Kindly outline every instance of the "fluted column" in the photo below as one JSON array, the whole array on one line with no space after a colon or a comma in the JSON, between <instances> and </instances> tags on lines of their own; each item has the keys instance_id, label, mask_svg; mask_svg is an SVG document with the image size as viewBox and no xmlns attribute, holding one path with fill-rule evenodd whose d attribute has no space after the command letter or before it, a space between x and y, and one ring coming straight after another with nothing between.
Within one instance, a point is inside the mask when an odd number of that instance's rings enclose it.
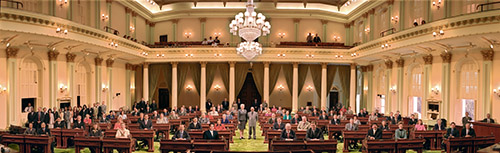
<instances>
[{"instance_id":1,"label":"fluted column","mask_svg":"<svg viewBox=\"0 0 500 153\"><path fill-rule=\"evenodd\" d=\"M322 31L323 33L322 38L322 42L327 42L327 25L329 21L327 20L321 20L322 24Z\"/></svg>"},{"instance_id":2,"label":"fluted column","mask_svg":"<svg viewBox=\"0 0 500 153\"><path fill-rule=\"evenodd\" d=\"M393 14L393 8L394 0L388 0L387 2L388 6L388 10L386 11L388 11L387 22L389 26L389 29L393 28L391 17L393 16L392 12Z\"/></svg>"},{"instance_id":3,"label":"fluted column","mask_svg":"<svg viewBox=\"0 0 500 153\"><path fill-rule=\"evenodd\" d=\"M152 38L151 34L150 25L149 26L150 22L147 20L145 20L145 24L146 28L145 26L146 32L145 30L146 37L146 41L148 44L152 44L152 42L151 38Z\"/></svg>"},{"instance_id":4,"label":"fluted column","mask_svg":"<svg viewBox=\"0 0 500 153\"><path fill-rule=\"evenodd\" d=\"M392 112L392 94L393 94L390 90L390 89L392 86L392 72L393 62L391 60L387 60L386 62L385 60L386 70L386 104L385 103L386 108L384 113L389 114L387 113Z\"/></svg>"},{"instance_id":5,"label":"fluted column","mask_svg":"<svg viewBox=\"0 0 500 153\"><path fill-rule=\"evenodd\" d=\"M298 67L299 63L298 62L294 62L293 65L293 73L292 96L292 110L293 112L297 112L298 106L298 74Z\"/></svg>"},{"instance_id":6,"label":"fluted column","mask_svg":"<svg viewBox=\"0 0 500 153\"><path fill-rule=\"evenodd\" d=\"M441 84L442 101L443 107L441 107L440 114L440 118L449 118L450 97L450 83L451 77L450 73L451 69L450 65L452 56L453 55L449 52L445 52L440 55L442 59L442 80Z\"/></svg>"},{"instance_id":7,"label":"fluted column","mask_svg":"<svg viewBox=\"0 0 500 153\"><path fill-rule=\"evenodd\" d=\"M373 87L373 65L368 65L367 68L367 86L368 84L367 93L367 109L368 111L372 111L374 110L373 105Z\"/></svg>"},{"instance_id":8,"label":"fluted column","mask_svg":"<svg viewBox=\"0 0 500 153\"><path fill-rule=\"evenodd\" d=\"M74 82L74 74L75 70L74 61L76 56L77 55L72 53L68 53L66 54L67 68L67 74L68 78L67 87L68 87L67 92L69 93L69 97L71 97L71 106L75 106L76 102L76 98L74 94L75 89Z\"/></svg>"},{"instance_id":9,"label":"fluted column","mask_svg":"<svg viewBox=\"0 0 500 153\"><path fill-rule=\"evenodd\" d=\"M148 72L149 63L145 62L144 64L143 62L143 96L142 98L144 98L146 102L147 101L149 100L149 70Z\"/></svg>"},{"instance_id":10,"label":"fluted column","mask_svg":"<svg viewBox=\"0 0 500 153\"><path fill-rule=\"evenodd\" d=\"M373 9L368 12L369 16L370 23L368 24L370 25L369 38L370 41L374 39L375 25L375 20L374 15L375 9Z\"/></svg>"},{"instance_id":11,"label":"fluted column","mask_svg":"<svg viewBox=\"0 0 500 153\"><path fill-rule=\"evenodd\" d=\"M362 27L365 29L358 29L361 30L367 29L366 28L367 20L368 16L368 12L364 14L363 15L363 25ZM364 32L362 32L362 37L360 41L360 42L365 43L367 42L367 34L368 33ZM370 31L371 33L372 29ZM372 28L373 27L369 27L371 28Z\"/></svg>"},{"instance_id":12,"label":"fluted column","mask_svg":"<svg viewBox=\"0 0 500 153\"><path fill-rule=\"evenodd\" d=\"M343 43L347 46L350 46L350 39L351 35L350 30L350 23L344 23L344 25L346 32L345 38L341 38L345 40L345 43Z\"/></svg>"},{"instance_id":13,"label":"fluted column","mask_svg":"<svg viewBox=\"0 0 500 153\"><path fill-rule=\"evenodd\" d=\"M360 107L359 111L360 110L364 108L367 108L368 98L368 90L367 92L368 86L367 87L368 81L368 70L367 66L360 66L362 73L362 79L363 77L362 84L362 94L359 109Z\"/></svg>"},{"instance_id":14,"label":"fluted column","mask_svg":"<svg viewBox=\"0 0 500 153\"><path fill-rule=\"evenodd\" d=\"M56 106L58 86L57 83L58 79L57 66L57 58L59 54L60 53L54 50L50 50L48 53L49 61L49 104L50 108Z\"/></svg>"},{"instance_id":15,"label":"fluted column","mask_svg":"<svg viewBox=\"0 0 500 153\"><path fill-rule=\"evenodd\" d=\"M106 0L106 6L107 12L109 17L107 21L107 25L108 27L112 27L111 24L112 19L112 15L111 11L112 5L113 0ZM114 32L110 31L108 31L112 33Z\"/></svg>"},{"instance_id":16,"label":"fluted column","mask_svg":"<svg viewBox=\"0 0 500 153\"><path fill-rule=\"evenodd\" d=\"M350 90L349 105L351 108L355 108L356 104L356 76L356 64L351 64L350 77Z\"/></svg>"},{"instance_id":17,"label":"fluted column","mask_svg":"<svg viewBox=\"0 0 500 153\"><path fill-rule=\"evenodd\" d=\"M178 62L173 62L171 63L172 65L172 90L171 88L172 92L172 102L171 106L174 107L176 107L178 104L178 92L177 88L178 90L177 73L178 73L177 70Z\"/></svg>"},{"instance_id":18,"label":"fluted column","mask_svg":"<svg viewBox=\"0 0 500 153\"><path fill-rule=\"evenodd\" d=\"M17 90L18 86L16 85L18 80L18 76L17 74L18 70L17 61L17 55L19 51L19 48L15 47L8 47L5 49L7 56L6 55L7 61L7 81L8 79L7 88L7 103L6 101L7 108L6 112L7 118L7 123L6 125L16 124L17 122L18 117L17 115L19 111L16 106L20 103L17 99Z\"/></svg>"},{"instance_id":19,"label":"fluted column","mask_svg":"<svg viewBox=\"0 0 500 153\"><path fill-rule=\"evenodd\" d=\"M430 53L429 55L423 56L424 62L425 62L424 69L423 83L424 93L422 101L422 114L421 118L426 120L428 119L427 114L428 106L427 99L431 98L430 97L431 80L430 80L432 69L433 56Z\"/></svg>"},{"instance_id":20,"label":"fluted column","mask_svg":"<svg viewBox=\"0 0 500 153\"><path fill-rule=\"evenodd\" d=\"M178 19L173 19L172 22L172 31L173 29L172 33L173 37L172 36L173 41L177 41L177 27Z\"/></svg>"},{"instance_id":21,"label":"fluted column","mask_svg":"<svg viewBox=\"0 0 500 153\"><path fill-rule=\"evenodd\" d=\"M327 101L326 103L327 95L327 69L328 63L321 63L322 68L321 79L321 93L320 97L321 103L321 108L325 107L326 109L327 105Z\"/></svg>"},{"instance_id":22,"label":"fluted column","mask_svg":"<svg viewBox=\"0 0 500 153\"><path fill-rule=\"evenodd\" d=\"M95 65L95 94L96 98L94 99L98 102L99 102L103 101L101 100L102 84L102 79L101 81L102 75L101 70L101 66L103 59L99 57L97 57L94 59Z\"/></svg>"},{"instance_id":23,"label":"fluted column","mask_svg":"<svg viewBox=\"0 0 500 153\"><path fill-rule=\"evenodd\" d=\"M236 62L232 61L230 61L229 64L230 64L229 79L229 98L230 106L232 106L232 105L235 100L235 66Z\"/></svg>"},{"instance_id":24,"label":"fluted column","mask_svg":"<svg viewBox=\"0 0 500 153\"><path fill-rule=\"evenodd\" d=\"M125 30L125 35L131 36L130 35L130 29L129 31L130 25L130 19L132 10L130 8L126 7L125 8L125 14L126 12L125 17L125 26L127 30Z\"/></svg>"},{"instance_id":25,"label":"fluted column","mask_svg":"<svg viewBox=\"0 0 500 153\"><path fill-rule=\"evenodd\" d=\"M476 118L474 119L485 118L486 113L487 114L491 114L492 112L492 104L491 100L492 90L491 84L492 80L493 63L492 63L494 55L494 51L491 49L487 49L489 50L485 50L481 51L481 52L483 56L483 70L481 76L483 77L482 80L481 87L483 87L482 91L483 103L482 107L483 113L478 113L479 115L474 117Z\"/></svg>"},{"instance_id":26,"label":"fluted column","mask_svg":"<svg viewBox=\"0 0 500 153\"><path fill-rule=\"evenodd\" d=\"M97 29L101 29L100 25L101 19L101 13L102 15L100 8L101 5L100 4L101 1L94 1L94 6L95 10L94 15L95 28Z\"/></svg>"},{"instance_id":27,"label":"fluted column","mask_svg":"<svg viewBox=\"0 0 500 153\"><path fill-rule=\"evenodd\" d=\"M154 36L155 30L155 23L150 23L149 25L150 29L149 33L150 33L149 37L150 35L150 44L154 44L155 40L155 34Z\"/></svg>"},{"instance_id":28,"label":"fluted column","mask_svg":"<svg viewBox=\"0 0 500 153\"><path fill-rule=\"evenodd\" d=\"M396 60L397 68L397 87L396 85L397 99L396 106L397 110L402 111L403 108L401 103L403 102L403 92L404 86L403 88L404 82L404 59L400 58Z\"/></svg>"},{"instance_id":29,"label":"fluted column","mask_svg":"<svg viewBox=\"0 0 500 153\"><path fill-rule=\"evenodd\" d=\"M264 87L263 91L264 95L263 94L264 100L264 101L269 102L269 95L270 91L269 87L270 89L269 81L270 77L269 79L269 68L270 62L263 62L264 64Z\"/></svg>"},{"instance_id":30,"label":"fluted column","mask_svg":"<svg viewBox=\"0 0 500 153\"><path fill-rule=\"evenodd\" d=\"M106 60L107 72L107 88L108 86L107 93L107 108L108 110L112 110L113 108L112 103L113 105L113 90L112 85L113 79L112 72L112 68L114 61L115 60L110 58Z\"/></svg>"},{"instance_id":31,"label":"fluted column","mask_svg":"<svg viewBox=\"0 0 500 153\"><path fill-rule=\"evenodd\" d=\"M406 1L402 0L400 1L399 20L398 22L400 23L398 32L399 31L401 31L405 29L406 16L405 13L406 9L405 8L405 2ZM444 0L447 1L452 1L450 0Z\"/></svg>"},{"instance_id":32,"label":"fluted column","mask_svg":"<svg viewBox=\"0 0 500 153\"><path fill-rule=\"evenodd\" d=\"M132 64L128 63L125 64L126 69L125 82L125 101L127 107L128 105L129 109L132 105L131 97L131 74Z\"/></svg>"},{"instance_id":33,"label":"fluted column","mask_svg":"<svg viewBox=\"0 0 500 153\"><path fill-rule=\"evenodd\" d=\"M67 20L70 20L70 22L73 18L73 14L72 16L73 10L73 1L75 0L68 0L67 3L68 1L68 6L66 11L67 13Z\"/></svg>"},{"instance_id":34,"label":"fluted column","mask_svg":"<svg viewBox=\"0 0 500 153\"><path fill-rule=\"evenodd\" d=\"M295 38L295 42L298 42L299 40L299 32L298 34L299 30L299 27L300 19L296 18L294 20L293 18L294 26Z\"/></svg>"},{"instance_id":35,"label":"fluted column","mask_svg":"<svg viewBox=\"0 0 500 153\"><path fill-rule=\"evenodd\" d=\"M200 88L200 110L203 111L209 111L207 110L206 109L205 103L206 101L206 70L206 66L207 62L200 62L201 66L201 74L200 81L201 79Z\"/></svg>"},{"instance_id":36,"label":"fluted column","mask_svg":"<svg viewBox=\"0 0 500 153\"><path fill-rule=\"evenodd\" d=\"M131 36L131 37L135 39L138 37L136 37L136 33L137 33L135 29L137 29L137 23L136 25L137 21L136 23L137 19L137 13L135 12L130 13L132 14L132 24L133 28L135 28L132 33ZM130 27L126 27L126 29L130 29Z\"/></svg>"},{"instance_id":37,"label":"fluted column","mask_svg":"<svg viewBox=\"0 0 500 153\"><path fill-rule=\"evenodd\" d=\"M198 20L200 20L200 24L201 30L199 31L201 31L200 35L200 39L202 42L205 37L205 30L206 18L201 18Z\"/></svg>"}]
</instances>

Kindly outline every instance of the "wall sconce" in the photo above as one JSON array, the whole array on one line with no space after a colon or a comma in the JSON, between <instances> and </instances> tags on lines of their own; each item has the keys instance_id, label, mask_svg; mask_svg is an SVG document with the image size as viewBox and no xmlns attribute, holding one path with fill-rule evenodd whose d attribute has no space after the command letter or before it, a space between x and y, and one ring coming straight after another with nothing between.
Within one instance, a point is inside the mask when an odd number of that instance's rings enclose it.
<instances>
[{"instance_id":1,"label":"wall sconce","mask_svg":"<svg viewBox=\"0 0 500 153\"><path fill-rule=\"evenodd\" d=\"M7 89L7 88L2 86L1 84L0 87L0 94L6 93Z\"/></svg>"},{"instance_id":2,"label":"wall sconce","mask_svg":"<svg viewBox=\"0 0 500 153\"><path fill-rule=\"evenodd\" d=\"M435 32L432 33L433 37L442 36L444 35L444 31L442 30L440 30L439 33Z\"/></svg>"},{"instance_id":3,"label":"wall sconce","mask_svg":"<svg viewBox=\"0 0 500 153\"><path fill-rule=\"evenodd\" d=\"M192 33L185 33L184 36L189 39L192 35Z\"/></svg>"},{"instance_id":4,"label":"wall sconce","mask_svg":"<svg viewBox=\"0 0 500 153\"><path fill-rule=\"evenodd\" d=\"M370 28L365 28L365 30L363 30L367 33L370 32Z\"/></svg>"},{"instance_id":5,"label":"wall sconce","mask_svg":"<svg viewBox=\"0 0 500 153\"><path fill-rule=\"evenodd\" d=\"M59 27L56 29L56 33L61 34L67 34L68 32L68 30L66 29L63 30L63 27Z\"/></svg>"},{"instance_id":6,"label":"wall sconce","mask_svg":"<svg viewBox=\"0 0 500 153\"><path fill-rule=\"evenodd\" d=\"M218 34L217 32L215 33L214 34L215 37L220 37L221 35L220 31Z\"/></svg>"},{"instance_id":7,"label":"wall sconce","mask_svg":"<svg viewBox=\"0 0 500 153\"><path fill-rule=\"evenodd\" d=\"M280 38L284 38L285 35L286 37L286 33L278 33L278 35Z\"/></svg>"},{"instance_id":8,"label":"wall sconce","mask_svg":"<svg viewBox=\"0 0 500 153\"><path fill-rule=\"evenodd\" d=\"M382 50L383 49L386 49L392 46L390 45L386 43L386 44L381 45Z\"/></svg>"},{"instance_id":9,"label":"wall sconce","mask_svg":"<svg viewBox=\"0 0 500 153\"><path fill-rule=\"evenodd\" d=\"M63 84L60 84L59 87L60 92L62 93L69 88Z\"/></svg>"},{"instance_id":10,"label":"wall sconce","mask_svg":"<svg viewBox=\"0 0 500 153\"><path fill-rule=\"evenodd\" d=\"M339 54L335 55L335 58L343 58L343 55L337 55Z\"/></svg>"},{"instance_id":11,"label":"wall sconce","mask_svg":"<svg viewBox=\"0 0 500 153\"><path fill-rule=\"evenodd\" d=\"M186 91L191 91L192 90L192 86L190 85L188 85L185 87Z\"/></svg>"},{"instance_id":12,"label":"wall sconce","mask_svg":"<svg viewBox=\"0 0 500 153\"><path fill-rule=\"evenodd\" d=\"M354 53L353 53L352 52L351 57L356 57L360 54Z\"/></svg>"},{"instance_id":13,"label":"wall sconce","mask_svg":"<svg viewBox=\"0 0 500 153\"><path fill-rule=\"evenodd\" d=\"M440 9L440 7L442 0L438 0L437 4L436 1L433 1L432 4L434 6L438 8L436 9Z\"/></svg>"},{"instance_id":14,"label":"wall sconce","mask_svg":"<svg viewBox=\"0 0 500 153\"><path fill-rule=\"evenodd\" d=\"M112 47L118 48L116 47L118 47L118 43L112 42L111 42L108 44Z\"/></svg>"},{"instance_id":15,"label":"wall sconce","mask_svg":"<svg viewBox=\"0 0 500 153\"><path fill-rule=\"evenodd\" d=\"M431 92L437 95L439 94L440 90L438 86L437 86L433 88L431 88Z\"/></svg>"},{"instance_id":16,"label":"wall sconce","mask_svg":"<svg viewBox=\"0 0 500 153\"><path fill-rule=\"evenodd\" d=\"M193 54L185 54L185 57L193 57L195 55Z\"/></svg>"},{"instance_id":17,"label":"wall sconce","mask_svg":"<svg viewBox=\"0 0 500 153\"><path fill-rule=\"evenodd\" d=\"M363 89L364 91L368 91L368 87L364 87Z\"/></svg>"},{"instance_id":18,"label":"wall sconce","mask_svg":"<svg viewBox=\"0 0 500 153\"><path fill-rule=\"evenodd\" d=\"M287 55L283 53L279 53L278 55L277 53L277 57L283 57L283 58Z\"/></svg>"},{"instance_id":19,"label":"wall sconce","mask_svg":"<svg viewBox=\"0 0 500 153\"><path fill-rule=\"evenodd\" d=\"M59 3L60 7L64 7L62 6L68 3L68 0L59 0L60 5Z\"/></svg>"},{"instance_id":20,"label":"wall sconce","mask_svg":"<svg viewBox=\"0 0 500 153\"><path fill-rule=\"evenodd\" d=\"M493 89L494 94L499 97L500 97L500 87L497 89ZM3 88L3 91L5 91L5 88ZM0 87L1 87L1 86L0 85ZM0 91L0 93L1 93L1 92Z\"/></svg>"},{"instance_id":21,"label":"wall sconce","mask_svg":"<svg viewBox=\"0 0 500 153\"><path fill-rule=\"evenodd\" d=\"M306 90L310 92L310 90L311 92L314 88L310 85L306 87Z\"/></svg>"},{"instance_id":22,"label":"wall sconce","mask_svg":"<svg viewBox=\"0 0 500 153\"><path fill-rule=\"evenodd\" d=\"M314 58L314 54L306 54L306 58Z\"/></svg>"},{"instance_id":23,"label":"wall sconce","mask_svg":"<svg viewBox=\"0 0 500 153\"><path fill-rule=\"evenodd\" d=\"M338 41L342 38L339 36L335 36L334 34L333 38L336 43Z\"/></svg>"},{"instance_id":24,"label":"wall sconce","mask_svg":"<svg viewBox=\"0 0 500 153\"><path fill-rule=\"evenodd\" d=\"M390 88L389 90L391 91L389 92L396 93L396 89L397 90L395 86L391 87Z\"/></svg>"},{"instance_id":25,"label":"wall sconce","mask_svg":"<svg viewBox=\"0 0 500 153\"><path fill-rule=\"evenodd\" d=\"M144 51L141 53L141 55L146 57L147 55L148 57L148 53Z\"/></svg>"},{"instance_id":26,"label":"wall sconce","mask_svg":"<svg viewBox=\"0 0 500 153\"><path fill-rule=\"evenodd\" d=\"M393 16L395 17L391 17L391 21L395 22L393 23L398 23L399 19L399 17L397 16Z\"/></svg>"},{"instance_id":27,"label":"wall sconce","mask_svg":"<svg viewBox=\"0 0 500 153\"><path fill-rule=\"evenodd\" d=\"M281 84L277 87L280 92L284 89L284 86Z\"/></svg>"},{"instance_id":28,"label":"wall sconce","mask_svg":"<svg viewBox=\"0 0 500 153\"><path fill-rule=\"evenodd\" d=\"M104 21L109 19L109 16L104 14L101 15L101 20Z\"/></svg>"},{"instance_id":29,"label":"wall sconce","mask_svg":"<svg viewBox=\"0 0 500 153\"><path fill-rule=\"evenodd\" d=\"M166 56L162 53L163 54L158 54L155 56L160 57L164 57Z\"/></svg>"},{"instance_id":30,"label":"wall sconce","mask_svg":"<svg viewBox=\"0 0 500 153\"><path fill-rule=\"evenodd\" d=\"M217 57L222 57L222 54L220 53L215 53L214 56Z\"/></svg>"},{"instance_id":31,"label":"wall sconce","mask_svg":"<svg viewBox=\"0 0 500 153\"><path fill-rule=\"evenodd\" d=\"M219 91L221 88L218 84L214 86L214 89L217 91Z\"/></svg>"},{"instance_id":32,"label":"wall sconce","mask_svg":"<svg viewBox=\"0 0 500 153\"><path fill-rule=\"evenodd\" d=\"M104 84L102 84L102 92L106 92L109 88L110 87Z\"/></svg>"},{"instance_id":33,"label":"wall sconce","mask_svg":"<svg viewBox=\"0 0 500 153\"><path fill-rule=\"evenodd\" d=\"M131 26L130 27L130 32L134 32L135 31L135 27Z\"/></svg>"}]
</instances>

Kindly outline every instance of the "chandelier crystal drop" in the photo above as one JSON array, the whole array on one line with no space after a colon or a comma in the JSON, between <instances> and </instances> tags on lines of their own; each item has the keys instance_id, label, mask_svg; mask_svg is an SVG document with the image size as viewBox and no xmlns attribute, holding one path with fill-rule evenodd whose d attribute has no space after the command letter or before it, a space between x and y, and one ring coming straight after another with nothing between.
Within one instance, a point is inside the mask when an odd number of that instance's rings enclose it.
<instances>
[{"instance_id":1,"label":"chandelier crystal drop","mask_svg":"<svg viewBox=\"0 0 500 153\"><path fill-rule=\"evenodd\" d=\"M252 42L256 39L261 36L265 36L270 33L271 26L268 21L265 21L266 17L260 13L256 13L254 10L253 0L248 0L247 5L246 12L244 13L241 12L234 16L236 18L229 23L230 31L233 35L238 35L246 41L239 44L238 49L237 47L237 52L243 56L248 60L252 59L256 56L261 54L262 50L261 45L257 42Z\"/></svg>"}]
</instances>

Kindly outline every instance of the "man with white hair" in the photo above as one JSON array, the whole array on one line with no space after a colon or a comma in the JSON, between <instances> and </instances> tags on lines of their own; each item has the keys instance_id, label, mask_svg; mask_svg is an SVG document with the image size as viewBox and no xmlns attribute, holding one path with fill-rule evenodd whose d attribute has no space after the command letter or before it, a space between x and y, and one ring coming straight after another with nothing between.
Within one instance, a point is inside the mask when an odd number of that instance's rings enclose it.
<instances>
[{"instance_id":1,"label":"man with white hair","mask_svg":"<svg viewBox=\"0 0 500 153\"><path fill-rule=\"evenodd\" d=\"M242 104L241 103L240 108L238 111L238 128L240 132L240 139L244 139L243 134L244 136L244 130L246 125L247 119L247 111L245 110L245 106L246 105Z\"/></svg>"},{"instance_id":2,"label":"man with white hair","mask_svg":"<svg viewBox=\"0 0 500 153\"><path fill-rule=\"evenodd\" d=\"M285 126L285 131L284 129L281 133L281 136L280 136L282 140L285 140L290 141L295 140L296 136L295 133L291 128L291 124L289 123L288 122Z\"/></svg>"},{"instance_id":3,"label":"man with white hair","mask_svg":"<svg viewBox=\"0 0 500 153\"><path fill-rule=\"evenodd\" d=\"M306 116L302 116L302 121L300 121L297 127L297 130L301 131L305 131L309 129L310 125L311 124L307 121L307 117Z\"/></svg>"},{"instance_id":4,"label":"man with white hair","mask_svg":"<svg viewBox=\"0 0 500 153\"><path fill-rule=\"evenodd\" d=\"M258 120L258 114L259 113L255 112L255 108L253 107L251 107L250 110L247 115L248 115L248 119L249 133L249 137L248 137L250 140L253 133L253 139L256 139L256 124Z\"/></svg>"}]
</instances>

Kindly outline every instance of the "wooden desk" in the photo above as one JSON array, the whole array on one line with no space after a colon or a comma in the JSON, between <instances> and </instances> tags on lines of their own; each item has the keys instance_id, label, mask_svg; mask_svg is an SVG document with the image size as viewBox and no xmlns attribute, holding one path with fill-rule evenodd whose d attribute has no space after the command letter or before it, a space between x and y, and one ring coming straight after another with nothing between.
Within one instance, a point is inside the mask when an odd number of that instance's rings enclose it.
<instances>
[{"instance_id":1,"label":"wooden desk","mask_svg":"<svg viewBox=\"0 0 500 153\"><path fill-rule=\"evenodd\" d=\"M62 129L58 128L53 128L55 129L50 129L51 135L55 138L56 142L56 148L61 148L62 146Z\"/></svg>"},{"instance_id":2,"label":"wooden desk","mask_svg":"<svg viewBox=\"0 0 500 153\"><path fill-rule=\"evenodd\" d=\"M1 142L4 146L8 146L8 144L15 144L19 145L19 151L20 153L24 153L26 149L25 148L25 135L18 135L8 134L4 134L2 137L2 142Z\"/></svg>"},{"instance_id":3,"label":"wooden desk","mask_svg":"<svg viewBox=\"0 0 500 153\"><path fill-rule=\"evenodd\" d=\"M301 140L288 141L282 140L271 140L269 145L270 149L268 150L273 151L287 151L300 150L304 150L305 146L305 142Z\"/></svg>"},{"instance_id":4,"label":"wooden desk","mask_svg":"<svg viewBox=\"0 0 500 153\"><path fill-rule=\"evenodd\" d=\"M25 143L26 147L25 149L26 153L31 153L31 148L35 146L38 146L42 148L44 153L51 153L52 151L51 147L54 140L54 138L50 136L36 136L26 135L25 138Z\"/></svg>"},{"instance_id":5,"label":"wooden desk","mask_svg":"<svg viewBox=\"0 0 500 153\"><path fill-rule=\"evenodd\" d=\"M264 143L268 143L270 140L275 138L280 139L281 135L281 132L283 131L277 130L268 130L267 135L266 133L266 138L264 142ZM299 131L295 130L296 138L296 140L304 140L306 136L307 131Z\"/></svg>"},{"instance_id":6,"label":"wooden desk","mask_svg":"<svg viewBox=\"0 0 500 153\"><path fill-rule=\"evenodd\" d=\"M426 141L423 139L404 139L406 140L398 139L400 140L396 140L396 145L397 153L406 153L406 150L412 149L413 150L419 152L417 153L422 153L423 149L423 143Z\"/></svg>"},{"instance_id":7,"label":"wooden desk","mask_svg":"<svg viewBox=\"0 0 500 153\"><path fill-rule=\"evenodd\" d=\"M154 139L155 131L153 130L130 130L130 133L132 137L138 140L144 140L148 142L148 152L154 152Z\"/></svg>"},{"instance_id":8,"label":"wooden desk","mask_svg":"<svg viewBox=\"0 0 500 153\"><path fill-rule=\"evenodd\" d=\"M199 150L212 150L225 151L229 150L229 145L227 141L225 140L208 140L198 139L193 141L193 149L194 151Z\"/></svg>"},{"instance_id":9,"label":"wooden desk","mask_svg":"<svg viewBox=\"0 0 500 153\"><path fill-rule=\"evenodd\" d=\"M500 146L500 144L496 144L489 146L489 147L478 150L477 153L499 153L500 151L494 151L493 148L496 147Z\"/></svg>"},{"instance_id":10,"label":"wooden desk","mask_svg":"<svg viewBox=\"0 0 500 153\"><path fill-rule=\"evenodd\" d=\"M118 150L119 152L132 153L133 149L134 151L135 141L137 140L133 139L125 139L107 138L103 138L102 141L102 146L104 150L105 153L108 153L114 149Z\"/></svg>"},{"instance_id":11,"label":"wooden desk","mask_svg":"<svg viewBox=\"0 0 500 153\"><path fill-rule=\"evenodd\" d=\"M336 125L330 124L328 127L328 137L329 139L333 139L333 135L336 133L341 133L345 128L345 124L344 126L342 125Z\"/></svg>"},{"instance_id":12,"label":"wooden desk","mask_svg":"<svg viewBox=\"0 0 500 153\"><path fill-rule=\"evenodd\" d=\"M315 152L319 152L319 153L323 152L334 153L337 151L337 140L322 140L318 141L305 141L305 146L307 150L312 150Z\"/></svg>"},{"instance_id":13,"label":"wooden desk","mask_svg":"<svg viewBox=\"0 0 500 153\"><path fill-rule=\"evenodd\" d=\"M396 143L395 140L363 140L362 143L365 151L369 153L374 152L382 151L386 151L390 153L393 153L396 147Z\"/></svg>"},{"instance_id":14,"label":"wooden desk","mask_svg":"<svg viewBox=\"0 0 500 153\"><path fill-rule=\"evenodd\" d=\"M83 136L85 135L85 131L82 129L61 129L61 132L62 144L61 148L65 149L68 148L68 140L72 139L76 136Z\"/></svg>"},{"instance_id":15,"label":"wooden desk","mask_svg":"<svg viewBox=\"0 0 500 153\"><path fill-rule=\"evenodd\" d=\"M367 132L365 131L344 131L342 132L344 145L343 150L343 152L349 152L349 146L351 142L351 141L355 141L362 140L366 138Z\"/></svg>"},{"instance_id":16,"label":"wooden desk","mask_svg":"<svg viewBox=\"0 0 500 153\"><path fill-rule=\"evenodd\" d=\"M500 124L496 124L479 122L474 122L472 123L473 125L477 136L485 136L494 135L496 139L495 138L495 143L499 143L500 141Z\"/></svg>"},{"instance_id":17,"label":"wooden desk","mask_svg":"<svg viewBox=\"0 0 500 153\"><path fill-rule=\"evenodd\" d=\"M160 149L162 153L169 153L170 151L177 152L184 152L187 150L192 148L192 144L191 140L172 140L162 139L160 142Z\"/></svg>"},{"instance_id":18,"label":"wooden desk","mask_svg":"<svg viewBox=\"0 0 500 153\"><path fill-rule=\"evenodd\" d=\"M448 138L450 139L445 139L444 142L446 145L446 149L447 153L451 153L452 151L463 147L468 152L472 152L474 143L474 138Z\"/></svg>"},{"instance_id":19,"label":"wooden desk","mask_svg":"<svg viewBox=\"0 0 500 153\"><path fill-rule=\"evenodd\" d=\"M76 136L78 137L74 137L75 153L80 153L80 150L84 148L90 148L88 149L93 150L97 153L101 153L102 151L102 139L99 137L90 137Z\"/></svg>"},{"instance_id":20,"label":"wooden desk","mask_svg":"<svg viewBox=\"0 0 500 153\"><path fill-rule=\"evenodd\" d=\"M433 150L441 150L441 144L443 137L443 135L447 132L443 130L441 131L436 131L430 130L432 131L415 131L410 134L410 138L420 138L429 139L430 141L430 149Z\"/></svg>"},{"instance_id":21,"label":"wooden desk","mask_svg":"<svg viewBox=\"0 0 500 153\"><path fill-rule=\"evenodd\" d=\"M474 149L473 149L475 153L478 149L485 148L491 145L493 145L496 140L494 139L497 137L493 136L479 136L474 139Z\"/></svg>"}]
</instances>

